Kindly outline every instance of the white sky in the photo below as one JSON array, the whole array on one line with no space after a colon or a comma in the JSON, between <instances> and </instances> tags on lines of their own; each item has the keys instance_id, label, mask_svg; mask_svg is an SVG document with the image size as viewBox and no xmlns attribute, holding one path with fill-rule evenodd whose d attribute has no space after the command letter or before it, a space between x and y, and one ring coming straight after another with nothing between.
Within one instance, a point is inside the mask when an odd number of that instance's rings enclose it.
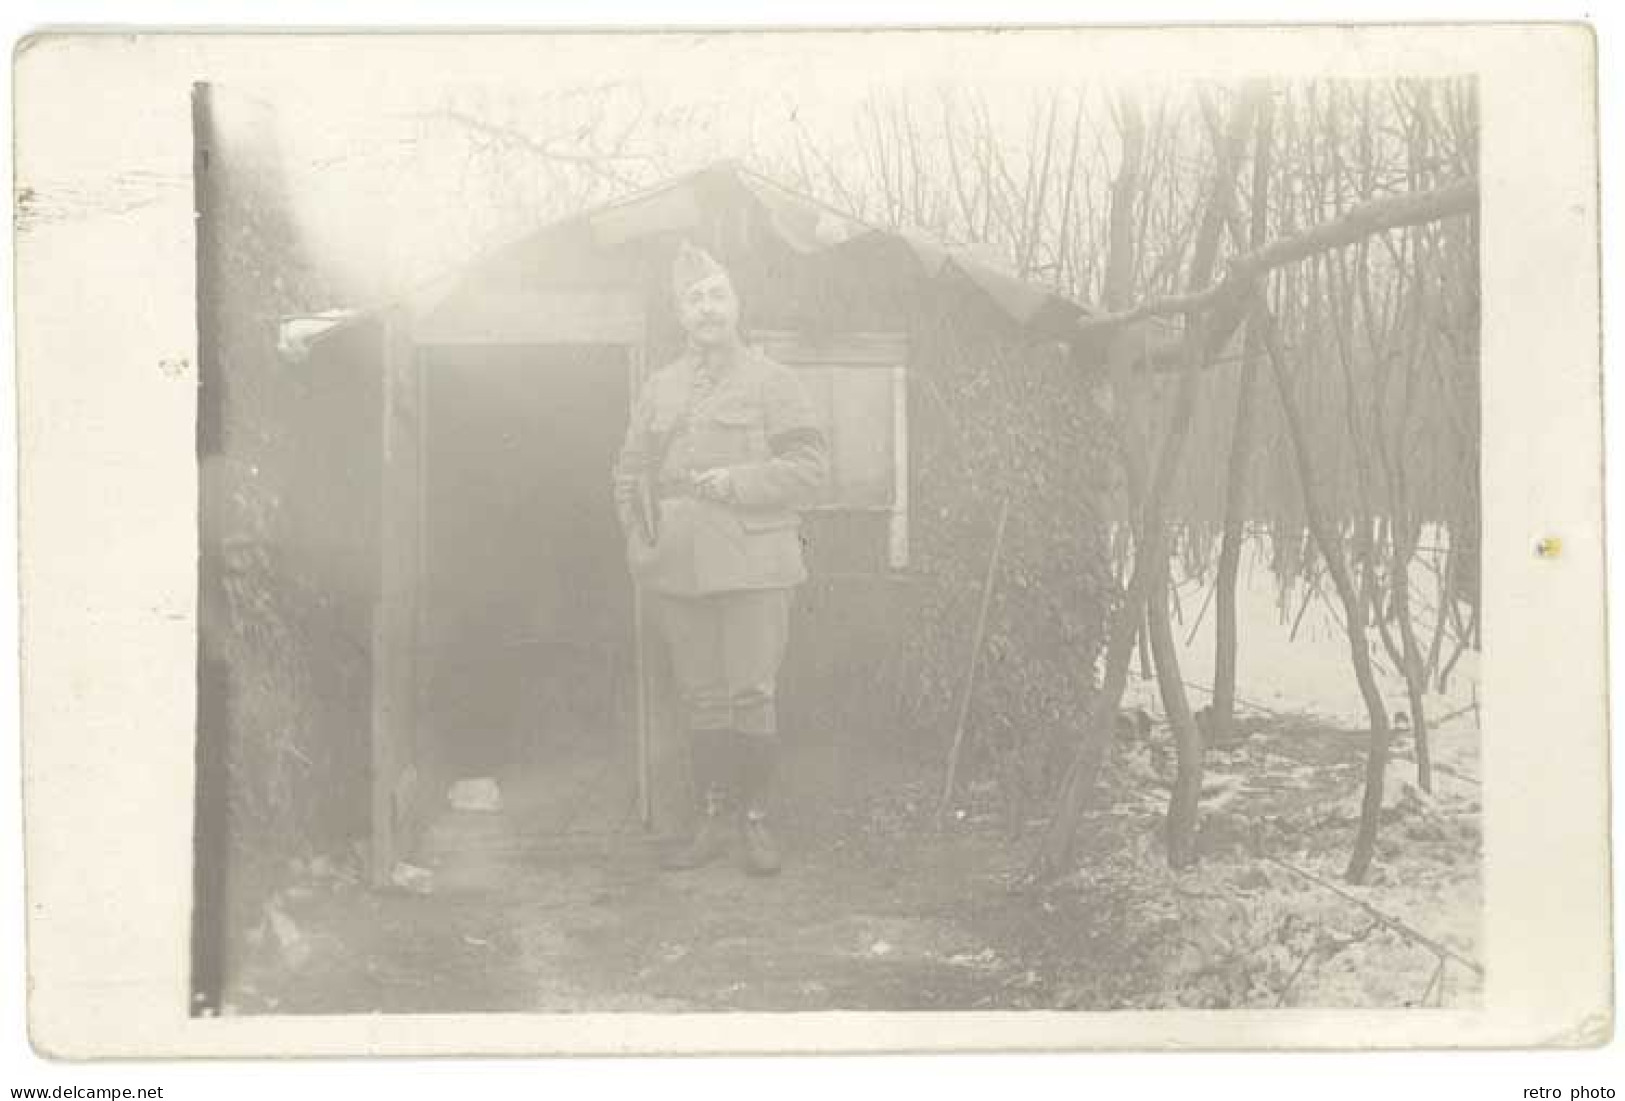
<instances>
[{"instance_id":1,"label":"white sky","mask_svg":"<svg viewBox=\"0 0 1625 1101\"><path fill-rule=\"evenodd\" d=\"M323 245L322 266L341 273L349 296L372 299L392 295L530 226L581 206L580 196L549 192L520 157L471 165L463 138L451 142L446 126L426 129L422 117L448 107L550 136L569 134L594 96L608 103L602 132L640 116L643 138L634 145L661 153L658 172L649 164L638 174L648 182L722 158L772 162L789 149L797 128L838 160L854 157L859 105L871 95L907 94L928 105L957 89L973 89L1012 144L1020 142L1035 102L1054 93L1110 84L1167 85L1202 78L1276 77L1462 71L1449 35L1395 35L1378 29L1339 43L1330 66L1322 53L1311 70L1297 52L1260 50L1260 31L1214 30L1200 40L1137 31L865 32L488 35L315 35L214 39L210 52L198 51L197 76L274 106L290 182L308 240ZM97 132L98 117L61 120L82 134L74 162L52 165L82 179L88 166L131 163L131 131ZM154 87L152 110L173 110L188 94L185 87ZM107 65L140 68L140 51L107 50ZM128 94L125 82L108 79L108 94Z\"/></svg>"}]
</instances>

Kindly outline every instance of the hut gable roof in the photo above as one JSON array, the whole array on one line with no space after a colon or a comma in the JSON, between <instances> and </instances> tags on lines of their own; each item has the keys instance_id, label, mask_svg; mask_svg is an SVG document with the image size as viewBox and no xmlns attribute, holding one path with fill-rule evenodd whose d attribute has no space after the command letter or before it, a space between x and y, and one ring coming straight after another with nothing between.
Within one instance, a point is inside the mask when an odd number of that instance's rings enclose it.
<instances>
[{"instance_id":1,"label":"hut gable roof","mask_svg":"<svg viewBox=\"0 0 1625 1101\"><path fill-rule=\"evenodd\" d=\"M885 229L734 163L725 161L580 217L602 244L622 243L640 236L686 232L699 224L704 202L728 201L761 209L766 226L790 249L804 255L884 243L907 249L927 279L963 279L982 292L1003 314L1020 327L1060 335L1069 332L1086 311L1080 304L1036 283L1023 280L984 255L940 241L921 229Z\"/></svg>"},{"instance_id":2,"label":"hut gable roof","mask_svg":"<svg viewBox=\"0 0 1625 1101\"><path fill-rule=\"evenodd\" d=\"M1078 322L1092 310L1044 286L1022 279L976 248L947 244L921 229L888 229L866 221L733 162L721 162L674 179L650 189L574 215L532 231L423 286L403 304L419 316L432 312L479 275L554 240L589 238L593 244L606 250L644 240L685 234L702 227L707 207L728 206L759 211L758 222L793 252L804 255L880 246L905 251L926 281L962 281L977 290L1012 324L1036 337L1065 338L1075 334ZM367 311L355 311L316 336L321 338Z\"/></svg>"}]
</instances>

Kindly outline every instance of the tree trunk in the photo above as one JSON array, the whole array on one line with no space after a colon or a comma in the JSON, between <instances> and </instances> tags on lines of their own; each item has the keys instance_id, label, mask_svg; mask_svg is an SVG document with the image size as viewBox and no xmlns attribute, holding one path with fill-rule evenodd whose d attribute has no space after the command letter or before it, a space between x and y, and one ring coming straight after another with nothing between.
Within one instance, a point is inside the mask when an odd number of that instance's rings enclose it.
<instances>
[{"instance_id":1,"label":"tree trunk","mask_svg":"<svg viewBox=\"0 0 1625 1101\"><path fill-rule=\"evenodd\" d=\"M1427 793L1432 791L1430 750L1425 710L1426 679L1410 605L1410 571L1420 533L1420 521L1413 512L1406 449L1416 378L1427 341L1425 329L1427 272L1423 269L1423 239L1419 232L1411 234L1411 320L1409 346L1401 360L1404 372L1397 423L1390 432L1387 415L1387 360L1379 358L1374 372L1373 423L1376 449L1381 457L1389 505L1388 520L1393 554L1390 575L1391 607L1398 621L1401 649L1397 663L1405 680L1416 756L1418 786ZM1407 166L1407 181L1413 188L1421 182L1420 163L1426 159L1425 114L1422 129L1412 141ZM1369 286L1369 271L1361 269L1361 301L1369 326L1376 321ZM1398 315L1394 324L1396 339L1403 328Z\"/></svg>"},{"instance_id":2,"label":"tree trunk","mask_svg":"<svg viewBox=\"0 0 1625 1101\"><path fill-rule=\"evenodd\" d=\"M1447 554L1443 568L1436 571L1439 582L1435 624L1424 669L1425 676L1430 683L1437 677L1440 667L1445 632L1450 620L1449 614L1454 582L1454 557Z\"/></svg>"},{"instance_id":3,"label":"tree trunk","mask_svg":"<svg viewBox=\"0 0 1625 1101\"><path fill-rule=\"evenodd\" d=\"M1196 724L1184 689L1169 613L1169 563L1167 554L1151 564L1156 572L1151 578L1147 596L1148 630L1156 661L1159 691L1165 714L1175 736L1177 770L1166 820L1166 841L1169 864L1176 868L1188 866L1196 860L1195 842L1199 820L1200 791L1203 768L1203 744L1201 731Z\"/></svg>"},{"instance_id":4,"label":"tree trunk","mask_svg":"<svg viewBox=\"0 0 1625 1101\"><path fill-rule=\"evenodd\" d=\"M1238 652L1236 590L1245 523L1247 461L1253 447L1254 421L1254 397L1259 351L1258 324L1250 318L1245 338L1227 476L1223 532L1216 578L1216 634L1214 688L1208 730L1214 741L1225 741L1232 737ZM1268 183L1272 157L1272 101L1265 95L1259 103L1253 178L1251 231L1247 249L1261 248L1267 231Z\"/></svg>"},{"instance_id":5,"label":"tree trunk","mask_svg":"<svg viewBox=\"0 0 1625 1101\"><path fill-rule=\"evenodd\" d=\"M1360 823L1346 876L1351 883L1363 882L1374 854L1390 738L1387 711L1371 665L1368 643L1360 612L1359 597L1351 581L1335 529L1330 526L1320 501L1306 429L1288 378L1284 351L1272 319L1260 294L1256 307L1261 313L1266 350L1290 436L1304 500L1305 514L1311 533L1332 578L1345 612L1344 621L1353 667L1371 725Z\"/></svg>"},{"instance_id":6,"label":"tree trunk","mask_svg":"<svg viewBox=\"0 0 1625 1101\"><path fill-rule=\"evenodd\" d=\"M1160 531L1141 520L1134 540L1133 563L1123 599L1113 614L1109 629L1102 681L1089 710L1077 748L1060 788L1056 810L1028 870L1037 879L1050 879L1071 867L1078 824L1087 808L1111 738L1137 639L1145 637L1145 565L1159 551ZM1112 187L1103 296L1109 309L1121 309L1131 297L1134 266L1135 204L1140 191L1145 139L1144 122L1137 103L1126 94L1120 101L1123 156ZM1133 334L1119 333L1110 357L1115 398L1114 405L1124 423L1129 420L1128 364ZM1143 510L1145 495L1139 492L1138 444L1119 428L1132 500Z\"/></svg>"},{"instance_id":7,"label":"tree trunk","mask_svg":"<svg viewBox=\"0 0 1625 1101\"><path fill-rule=\"evenodd\" d=\"M1161 697L1175 737L1178 765L1167 817L1168 861L1175 868L1194 863L1205 746L1188 702L1169 622L1166 596L1168 565L1166 552L1153 566L1148 594L1151 635ZM1255 84L1241 90L1222 139L1215 143L1215 173L1209 200L1198 230L1191 261L1190 282L1193 288L1204 286L1211 280L1220 242L1233 206L1235 174L1262 90ZM1184 373L1180 381L1175 416L1169 426L1160 466L1178 470L1196 402L1200 376L1219 349L1207 334L1210 317L1193 312L1186 316L1183 343ZM1146 515L1147 524L1161 524L1161 500L1156 501L1158 512Z\"/></svg>"},{"instance_id":8,"label":"tree trunk","mask_svg":"<svg viewBox=\"0 0 1625 1101\"><path fill-rule=\"evenodd\" d=\"M1388 370L1379 358L1373 377L1371 432L1381 465L1387 508L1387 528L1391 549L1388 598L1378 610L1378 627L1386 650L1405 681L1416 752L1418 786L1431 793L1431 766L1425 710L1425 675L1411 611L1409 573L1419 535L1419 522L1413 518L1403 450L1407 422L1403 412L1398 426L1390 432L1386 412ZM1410 405L1410 381L1416 368L1422 306L1419 297L1414 312L1418 322L1412 332L1413 347L1405 362L1406 383L1402 406ZM1398 622L1400 641L1397 647L1387 627L1390 616ZM1419 261L1415 287L1421 288Z\"/></svg>"},{"instance_id":9,"label":"tree trunk","mask_svg":"<svg viewBox=\"0 0 1625 1101\"><path fill-rule=\"evenodd\" d=\"M1233 436L1228 466L1227 489L1221 548L1216 570L1215 619L1216 632L1214 686L1209 725L1211 736L1217 741L1226 741L1232 736L1238 651L1236 591L1244 532L1245 514L1245 485L1247 457L1252 447L1255 378L1257 371L1255 335L1250 325L1239 383Z\"/></svg>"},{"instance_id":10,"label":"tree trunk","mask_svg":"<svg viewBox=\"0 0 1625 1101\"><path fill-rule=\"evenodd\" d=\"M1410 609L1409 564L1414 555L1418 532L1415 523L1405 520L1395 524L1395 566L1392 587L1396 615L1398 619L1402 645L1402 667L1411 709L1411 719L1417 766L1417 785L1425 792L1432 792L1432 767L1425 707L1426 674Z\"/></svg>"},{"instance_id":11,"label":"tree trunk","mask_svg":"<svg viewBox=\"0 0 1625 1101\"><path fill-rule=\"evenodd\" d=\"M1367 710L1370 727L1361 817L1346 877L1352 883L1363 882L1374 854L1390 740L1389 716L1373 669L1364 620L1364 603L1351 578L1338 530L1332 525L1322 504L1305 422L1292 388L1280 335L1261 288L1255 287L1252 294L1266 353L1288 431L1304 503L1305 518L1313 540L1344 608L1343 622L1355 677ZM1232 238L1240 239L1239 218L1231 217Z\"/></svg>"}]
</instances>

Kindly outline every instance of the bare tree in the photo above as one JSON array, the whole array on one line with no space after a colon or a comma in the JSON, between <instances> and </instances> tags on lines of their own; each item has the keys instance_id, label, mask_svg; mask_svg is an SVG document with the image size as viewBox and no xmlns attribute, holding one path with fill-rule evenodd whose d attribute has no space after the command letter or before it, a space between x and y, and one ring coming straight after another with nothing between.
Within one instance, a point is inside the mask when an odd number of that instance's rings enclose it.
<instances>
[{"instance_id":1,"label":"bare tree","mask_svg":"<svg viewBox=\"0 0 1625 1101\"><path fill-rule=\"evenodd\" d=\"M1150 635L1156 658L1159 688L1167 716L1174 729L1178 754L1178 769L1168 813L1167 838L1169 862L1179 868L1194 862L1204 751L1202 731L1197 727L1186 694L1168 618L1167 595L1168 560L1165 554L1158 560L1149 595ZM1212 190L1195 243L1189 279L1192 287L1204 287L1211 279L1227 217L1234 204L1234 178L1261 90L1253 85L1239 95L1223 138L1216 145ZM1219 350L1209 339L1205 317L1195 312L1187 314L1184 345L1185 371L1181 379L1175 412L1159 468L1177 469L1196 402L1200 372ZM1161 524L1161 516L1147 508L1142 524Z\"/></svg>"},{"instance_id":2,"label":"bare tree","mask_svg":"<svg viewBox=\"0 0 1625 1101\"><path fill-rule=\"evenodd\" d=\"M1226 481L1221 550L1217 568L1215 625L1216 635L1214 686L1209 729L1212 738L1223 741L1230 737L1234 719L1236 670L1238 653L1236 591L1246 514L1248 460L1252 451L1255 419L1255 386L1262 340L1260 321L1255 311L1249 317L1236 402ZM1273 100L1266 94L1259 101L1251 202L1252 212L1247 249L1261 248L1268 231L1269 183L1272 167L1272 132Z\"/></svg>"}]
</instances>

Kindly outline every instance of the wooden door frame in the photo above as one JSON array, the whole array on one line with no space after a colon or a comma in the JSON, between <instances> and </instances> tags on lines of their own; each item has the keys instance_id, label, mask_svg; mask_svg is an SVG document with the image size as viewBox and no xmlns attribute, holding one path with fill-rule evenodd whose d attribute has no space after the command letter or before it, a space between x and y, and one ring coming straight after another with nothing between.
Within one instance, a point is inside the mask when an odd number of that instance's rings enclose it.
<instances>
[{"instance_id":1,"label":"wooden door frame","mask_svg":"<svg viewBox=\"0 0 1625 1101\"><path fill-rule=\"evenodd\" d=\"M653 799L651 693L649 664L645 656L648 635L645 605L641 586L631 579L634 698L634 723L637 817L645 833L654 827ZM637 402L647 371L645 342L626 344L628 387L628 421Z\"/></svg>"},{"instance_id":2,"label":"wooden door frame","mask_svg":"<svg viewBox=\"0 0 1625 1101\"><path fill-rule=\"evenodd\" d=\"M423 809L423 767L419 725L425 700L422 648L426 637L424 588L428 577L427 505L427 427L430 419L424 351L414 340L405 311L394 311L386 318L381 385L382 436L379 490L379 585L372 625L373 687L371 718L371 881L374 887L391 886L393 870L411 846L414 821ZM651 692L643 594L632 582L632 621L628 626L633 647L633 728L637 817L645 830L653 827L653 804ZM641 330L636 338L539 341L529 334L523 343L612 347L620 349L626 358L627 417L634 406L646 371L645 343ZM400 516L402 462L411 462L410 516ZM401 547L392 535L409 531L410 549ZM409 439L400 432L409 413L412 431ZM468 340L466 346L477 347L488 342Z\"/></svg>"},{"instance_id":3,"label":"wooden door frame","mask_svg":"<svg viewBox=\"0 0 1625 1101\"><path fill-rule=\"evenodd\" d=\"M370 751L371 883L375 888L392 885L394 869L410 845L411 822L421 798L418 764L418 708L420 692L419 617L422 602L423 398L422 364L404 309L393 308L384 315L380 383L381 420L378 527L378 586L372 614L372 695ZM401 497L411 499L409 523L398 523ZM394 537L397 530L410 532L410 547L402 548ZM403 493L402 479L411 478L410 492Z\"/></svg>"}]
</instances>

